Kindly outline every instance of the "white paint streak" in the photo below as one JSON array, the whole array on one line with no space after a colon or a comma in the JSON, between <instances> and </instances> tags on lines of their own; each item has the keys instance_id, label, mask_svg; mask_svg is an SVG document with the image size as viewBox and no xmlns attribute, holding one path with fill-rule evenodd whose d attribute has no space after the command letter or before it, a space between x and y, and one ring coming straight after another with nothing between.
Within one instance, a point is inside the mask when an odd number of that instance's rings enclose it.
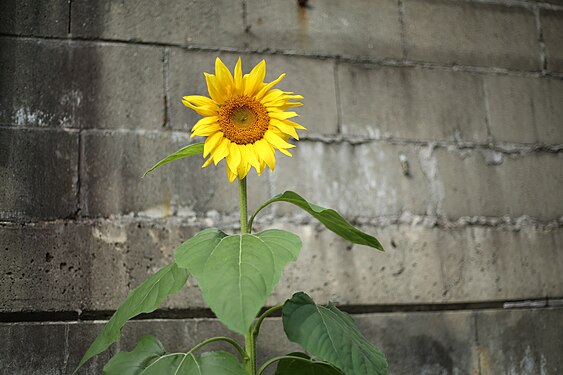
<instances>
[{"instance_id":1,"label":"white paint streak","mask_svg":"<svg viewBox=\"0 0 563 375\"><path fill-rule=\"evenodd\" d=\"M434 145L430 144L426 147L419 149L419 157L421 168L425 176L429 181L431 197L429 206L427 209L427 215L440 215L443 211L443 203L445 196L445 190L443 182L439 179L437 161L433 155Z\"/></svg>"},{"instance_id":2,"label":"white paint streak","mask_svg":"<svg viewBox=\"0 0 563 375\"><path fill-rule=\"evenodd\" d=\"M125 243L127 240L127 235L125 231L122 227L115 227L108 225L97 227L92 227L92 236L103 241L110 244L121 243Z\"/></svg>"}]
</instances>

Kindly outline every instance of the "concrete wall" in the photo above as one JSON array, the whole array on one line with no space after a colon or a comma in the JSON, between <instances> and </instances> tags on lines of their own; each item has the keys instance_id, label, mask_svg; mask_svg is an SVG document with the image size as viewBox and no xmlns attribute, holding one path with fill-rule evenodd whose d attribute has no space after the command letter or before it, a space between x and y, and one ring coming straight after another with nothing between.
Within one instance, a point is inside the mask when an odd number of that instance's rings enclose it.
<instances>
[{"instance_id":1,"label":"concrete wall","mask_svg":"<svg viewBox=\"0 0 563 375\"><path fill-rule=\"evenodd\" d=\"M227 185L223 167L200 170L201 159L174 163L141 180L141 173L166 154L189 143L188 131L198 117L179 102L183 94L206 94L202 70L211 71L215 55L232 65L242 55L245 71L264 57L268 64L268 80L287 72L281 87L305 95L300 121L309 129L291 159L281 156L276 173L250 177L251 209L274 194L291 188L317 203L334 208L382 240L386 254L347 244L289 205L277 205L259 218L258 227L284 227L300 233L305 246L297 263L290 265L270 304L282 302L294 291L306 290L319 302L335 301L354 314L361 328L388 355L391 374L559 374L563 369L563 101L563 1L479 0L311 0L305 9L290 0L92 1L87 0L3 1L0 6L0 312L0 374L68 374L109 315L133 287L170 260L175 246L204 227L213 226L235 231L238 225L236 184ZM122 341L111 350L130 349L139 335L156 332L170 350L182 350L225 329L211 316L192 280L188 287L147 319L129 324ZM280 322L271 319L272 331L260 340L262 356L292 349L289 343L280 342ZM99 374L109 352L87 365L82 374Z\"/></svg>"}]
</instances>

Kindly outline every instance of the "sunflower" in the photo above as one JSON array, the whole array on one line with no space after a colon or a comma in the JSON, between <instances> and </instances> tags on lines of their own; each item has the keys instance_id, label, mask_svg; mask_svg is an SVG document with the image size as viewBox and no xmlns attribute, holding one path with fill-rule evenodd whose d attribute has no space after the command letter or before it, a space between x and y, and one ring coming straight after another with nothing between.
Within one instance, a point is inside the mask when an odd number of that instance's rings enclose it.
<instances>
[{"instance_id":1,"label":"sunflower","mask_svg":"<svg viewBox=\"0 0 563 375\"><path fill-rule=\"evenodd\" d=\"M215 75L204 73L210 98L203 96L184 96L182 103L204 117L193 126L191 137L200 136L207 137L204 144L203 158L209 157L201 167L206 167L212 163L216 165L222 160L226 158L226 170L229 181L233 182L237 178L244 179L253 166L259 175L268 167L273 171L276 163L275 153L276 149L285 155L292 156L288 149L296 147L288 142L289 138L299 139L296 129L307 130L289 119L299 116L294 112L286 110L303 104L295 101L304 98L300 95L272 88L284 78L285 74L280 75L277 79L269 83L264 82L266 71L266 62L263 60L254 67L249 74L242 75L241 58L237 61L233 75L218 57L215 62Z\"/></svg>"}]
</instances>

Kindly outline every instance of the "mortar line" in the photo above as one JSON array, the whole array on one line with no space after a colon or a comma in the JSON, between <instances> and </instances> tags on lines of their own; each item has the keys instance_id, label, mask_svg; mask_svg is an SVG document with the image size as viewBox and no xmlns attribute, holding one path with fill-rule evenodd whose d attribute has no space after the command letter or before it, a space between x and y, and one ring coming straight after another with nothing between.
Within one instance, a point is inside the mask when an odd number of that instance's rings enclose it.
<instances>
[{"instance_id":1,"label":"mortar line","mask_svg":"<svg viewBox=\"0 0 563 375\"><path fill-rule=\"evenodd\" d=\"M246 0L241 0L242 10L242 14L243 28L245 33L248 33L250 30L250 26L248 23L247 4Z\"/></svg>"},{"instance_id":2,"label":"mortar line","mask_svg":"<svg viewBox=\"0 0 563 375\"><path fill-rule=\"evenodd\" d=\"M411 303L369 304L335 304L339 309L352 315L401 313L441 313L447 311L465 312L490 310L507 311L503 306L508 301L500 300L493 300L480 302L465 302ZM86 310L77 315L75 311L73 316L69 311L55 312L47 311L25 312L0 312L0 323L34 323L43 324L47 322L54 324L61 322L106 322L116 310ZM159 321L192 319L196 321L203 319L216 319L215 314L208 308L189 308L158 309L153 312L134 317L132 321ZM554 310L563 309L563 307L545 306L526 306L508 310L547 309ZM261 313L267 310L268 306L261 308ZM279 317L281 313L277 312L272 316Z\"/></svg>"},{"instance_id":3,"label":"mortar line","mask_svg":"<svg viewBox=\"0 0 563 375\"><path fill-rule=\"evenodd\" d=\"M407 213L409 214L371 216L347 215L346 219L353 225L376 228L383 228L392 226L405 225L421 227L445 229L467 228L471 227L480 228L498 228L517 231L524 227L533 228L539 231L550 231L557 228L563 228L563 216L550 220L541 220L524 215L519 217L501 216L463 216L455 219L442 215L419 215ZM71 220L67 219L23 220L19 219L12 221L5 219L0 222L0 227L19 229L26 226L33 227L40 225L64 225L70 223L77 225L133 225L137 224L154 225L170 225L198 227L209 227L209 217L204 214L196 216L181 216L151 217L139 215L134 216L130 213L114 213L105 217L92 217L84 216ZM305 225L315 226L320 231L326 230L323 225L315 221L305 214L278 216L271 214L264 214L255 221L257 225L266 227L274 224ZM220 220L216 220L213 225L219 225L227 230L238 229L238 215L227 215Z\"/></svg>"},{"instance_id":4,"label":"mortar line","mask_svg":"<svg viewBox=\"0 0 563 375\"><path fill-rule=\"evenodd\" d=\"M63 364L63 369L62 373L65 374L69 363L70 352L69 343L69 333L70 327L69 325L65 325L64 335L65 339L64 345Z\"/></svg>"},{"instance_id":5,"label":"mortar line","mask_svg":"<svg viewBox=\"0 0 563 375\"><path fill-rule=\"evenodd\" d=\"M543 34L543 29L541 23L540 10L538 7L534 7L534 12L537 34L537 40L538 38L540 57L539 55L541 73L545 76L547 75L547 66L546 49Z\"/></svg>"},{"instance_id":6,"label":"mortar line","mask_svg":"<svg viewBox=\"0 0 563 375\"><path fill-rule=\"evenodd\" d=\"M77 203L77 207L75 217L80 217L82 210L83 206L82 197L82 171L83 167L82 142L82 133L80 129L78 131L78 137L77 164L78 162L77 169L77 197L76 195Z\"/></svg>"},{"instance_id":7,"label":"mortar line","mask_svg":"<svg viewBox=\"0 0 563 375\"><path fill-rule=\"evenodd\" d=\"M487 141L483 142L477 142L454 140L438 140L426 139L426 140L403 138L389 137L381 137L361 136L336 134L304 134L300 139L300 143L307 142L317 142L327 144L334 144L347 143L353 146L375 143L373 144L383 143L395 145L404 145L421 146L426 147L430 145L434 145L439 148L443 148L463 150L469 149L482 150L491 150L507 154L526 154L534 152L540 152L557 153L563 151L563 144L519 143L498 142L492 143ZM156 136L169 135L179 137L188 134L184 131L178 131L172 130L164 132L160 130L148 129L129 129L121 128L119 129L83 129L81 134L100 134L104 135L123 134L131 134L151 136ZM198 139L186 139L186 144L198 143ZM9 126L4 128L12 129L17 128L14 126ZM30 127L25 129L31 130L36 128Z\"/></svg>"},{"instance_id":8,"label":"mortar line","mask_svg":"<svg viewBox=\"0 0 563 375\"><path fill-rule=\"evenodd\" d=\"M407 59L407 55L406 36L406 27L404 19L405 15L405 10L404 1L402 0L397 0L398 2L399 19L400 33L401 46L402 50L402 55L403 59Z\"/></svg>"},{"instance_id":9,"label":"mortar line","mask_svg":"<svg viewBox=\"0 0 563 375\"><path fill-rule=\"evenodd\" d=\"M502 75L535 78L543 78L563 80L563 74L548 72L544 75L541 71L511 70L507 68L451 64L403 59L384 58L380 59L374 59L340 55L305 53L297 53L281 50L266 48L243 49L239 48L210 47L167 43L148 42L112 39L78 37L74 38L62 37L41 37L26 35L19 35L4 33L0 33L0 37L33 41L38 40L69 41L77 43L92 43L114 45L140 46L177 48L187 51L244 54L256 54L274 56L302 57L304 58L325 60L330 59L337 60L341 63L354 64L360 64L368 67L373 66L374 68L381 67L416 68L454 72L459 72L486 75Z\"/></svg>"},{"instance_id":10,"label":"mortar line","mask_svg":"<svg viewBox=\"0 0 563 375\"><path fill-rule=\"evenodd\" d=\"M340 88L339 81L339 64L337 59L334 63L333 77L335 88L335 93L337 121L336 134L341 135L342 133L342 108Z\"/></svg>"},{"instance_id":11,"label":"mortar line","mask_svg":"<svg viewBox=\"0 0 563 375\"><path fill-rule=\"evenodd\" d=\"M474 314L473 317L475 333L474 334L475 343L478 353L477 352L478 360L478 371L479 375L483 374L482 373L481 353L481 349L479 344L478 323L477 314Z\"/></svg>"},{"instance_id":12,"label":"mortar line","mask_svg":"<svg viewBox=\"0 0 563 375\"><path fill-rule=\"evenodd\" d=\"M72 12L72 0L68 0L68 28L67 32L70 37L71 31L71 22L72 16L71 18Z\"/></svg>"},{"instance_id":13,"label":"mortar line","mask_svg":"<svg viewBox=\"0 0 563 375\"><path fill-rule=\"evenodd\" d=\"M487 135L487 140L490 145L494 145L494 140L492 134L491 126L490 121L490 105L487 87L486 81L485 77L481 77L481 86L483 98L484 105L485 119L485 124Z\"/></svg>"},{"instance_id":14,"label":"mortar line","mask_svg":"<svg viewBox=\"0 0 563 375\"><path fill-rule=\"evenodd\" d=\"M164 116L163 127L167 128L172 129L172 123L170 103L170 78L169 65L170 51L169 47L164 47L163 52L163 79L164 101Z\"/></svg>"}]
</instances>

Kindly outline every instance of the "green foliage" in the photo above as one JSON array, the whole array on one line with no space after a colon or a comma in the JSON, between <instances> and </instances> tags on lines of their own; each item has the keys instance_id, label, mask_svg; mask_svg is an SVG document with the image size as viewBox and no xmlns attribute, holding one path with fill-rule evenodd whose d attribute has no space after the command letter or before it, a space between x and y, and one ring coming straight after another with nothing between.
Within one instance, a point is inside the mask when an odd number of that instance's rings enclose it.
<instances>
[{"instance_id":1,"label":"green foliage","mask_svg":"<svg viewBox=\"0 0 563 375\"><path fill-rule=\"evenodd\" d=\"M387 375L387 362L382 352L373 345L360 333L351 317L347 314L340 311L333 305L324 306L316 305L312 299L305 293L299 292L284 304L283 311L283 321L284 329L289 340L298 344L309 353L336 366L347 375Z\"/></svg>"},{"instance_id":2,"label":"green foliage","mask_svg":"<svg viewBox=\"0 0 563 375\"><path fill-rule=\"evenodd\" d=\"M344 375L340 370L325 362L313 361L309 356L304 353L295 352L287 355L295 358L292 359L288 358L279 360L275 375Z\"/></svg>"},{"instance_id":3,"label":"green foliage","mask_svg":"<svg viewBox=\"0 0 563 375\"><path fill-rule=\"evenodd\" d=\"M165 354L165 350L159 340L152 336L142 336L133 351L129 352L120 352L113 356L109 362L105 366L103 370L103 375L137 375L144 369L145 369L152 363Z\"/></svg>"},{"instance_id":4,"label":"green foliage","mask_svg":"<svg viewBox=\"0 0 563 375\"><path fill-rule=\"evenodd\" d=\"M294 204L307 212L326 226L325 227L341 237L356 244L364 245L372 247L382 251L384 250L379 241L374 237L356 228L349 223L335 210L324 208L309 202L295 192L287 191L274 197L261 206L261 207L250 219L251 223L259 210L274 202L286 202Z\"/></svg>"},{"instance_id":5,"label":"green foliage","mask_svg":"<svg viewBox=\"0 0 563 375\"><path fill-rule=\"evenodd\" d=\"M122 328L128 320L142 313L148 313L157 309L168 296L180 290L185 284L189 275L188 270L178 267L174 262L159 271L147 279L130 293L126 300L122 303L82 358L75 372L87 361L94 356L104 351L113 343L118 339Z\"/></svg>"},{"instance_id":6,"label":"green foliage","mask_svg":"<svg viewBox=\"0 0 563 375\"><path fill-rule=\"evenodd\" d=\"M143 336L132 352L121 352L114 356L105 366L103 372L104 375L214 375L246 375L245 369L237 359L229 353L220 351L204 353L197 356L190 352L184 353L176 353L166 354L162 345L157 339L151 336Z\"/></svg>"},{"instance_id":7,"label":"green foliage","mask_svg":"<svg viewBox=\"0 0 563 375\"><path fill-rule=\"evenodd\" d=\"M159 167L172 161L180 159L186 157L190 156L199 155L203 153L204 147L204 143L196 143L184 147L170 155L161 160L148 170L144 173L143 178L149 173Z\"/></svg>"},{"instance_id":8,"label":"green foliage","mask_svg":"<svg viewBox=\"0 0 563 375\"><path fill-rule=\"evenodd\" d=\"M282 271L287 263L296 259L300 251L301 241L295 234L281 230L269 230L256 234L228 235L216 229L208 229L201 232L183 244L176 253L176 260L179 265L188 269L197 278L204 299L222 322L230 329L244 335L279 281Z\"/></svg>"}]
</instances>

